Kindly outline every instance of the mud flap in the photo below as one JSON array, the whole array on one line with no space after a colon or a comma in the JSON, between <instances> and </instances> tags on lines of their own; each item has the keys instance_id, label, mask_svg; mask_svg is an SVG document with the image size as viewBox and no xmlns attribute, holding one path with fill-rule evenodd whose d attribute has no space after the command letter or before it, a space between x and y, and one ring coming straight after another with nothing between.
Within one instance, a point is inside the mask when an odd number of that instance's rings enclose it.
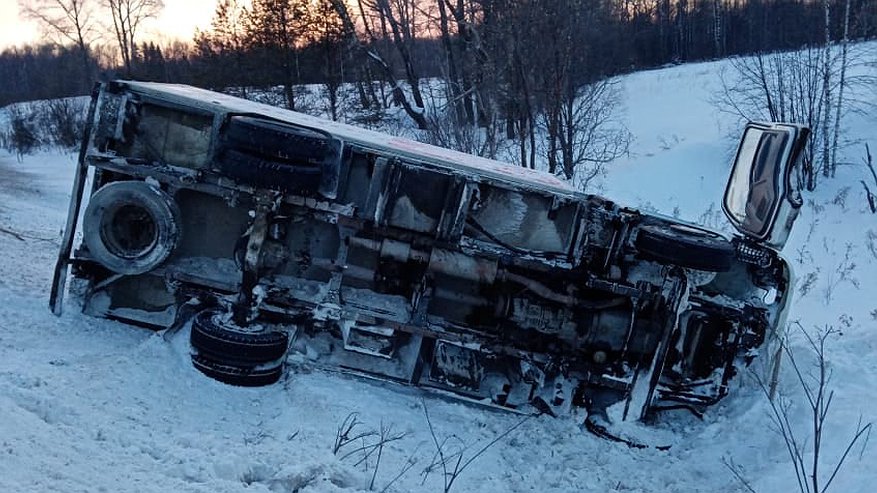
<instances>
[{"instance_id":1,"label":"mud flap","mask_svg":"<svg viewBox=\"0 0 877 493\"><path fill-rule=\"evenodd\" d=\"M170 341L176 333L188 323L200 311L204 309L201 302L198 298L193 297L179 307L175 315L173 323L166 329L159 332L165 341Z\"/></svg>"},{"instance_id":2,"label":"mud flap","mask_svg":"<svg viewBox=\"0 0 877 493\"><path fill-rule=\"evenodd\" d=\"M607 421L589 416L584 423L584 428L589 432L600 438L615 442L622 443L631 448L641 449L654 448L661 451L668 451L672 446L668 441L663 441L659 438L651 437L632 437L620 430L616 429Z\"/></svg>"}]
</instances>

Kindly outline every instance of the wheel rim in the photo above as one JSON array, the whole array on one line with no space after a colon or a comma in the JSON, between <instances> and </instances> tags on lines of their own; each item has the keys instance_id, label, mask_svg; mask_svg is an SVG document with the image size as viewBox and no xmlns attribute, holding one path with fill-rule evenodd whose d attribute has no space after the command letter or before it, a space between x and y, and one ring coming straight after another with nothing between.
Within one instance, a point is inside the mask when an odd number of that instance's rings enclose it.
<instances>
[{"instance_id":1,"label":"wheel rim","mask_svg":"<svg viewBox=\"0 0 877 493\"><path fill-rule=\"evenodd\" d=\"M158 226L152 214L145 208L137 204L123 204L109 211L102 216L100 227L100 236L107 249L113 254L119 257L129 259L135 259L146 255L154 249L158 241Z\"/></svg>"}]
</instances>

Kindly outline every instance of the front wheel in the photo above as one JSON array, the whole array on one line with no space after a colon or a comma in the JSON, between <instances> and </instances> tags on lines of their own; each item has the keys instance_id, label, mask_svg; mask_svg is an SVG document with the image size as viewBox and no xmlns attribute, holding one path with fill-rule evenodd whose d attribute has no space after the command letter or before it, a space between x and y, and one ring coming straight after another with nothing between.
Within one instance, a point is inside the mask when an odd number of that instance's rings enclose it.
<instances>
[{"instance_id":1,"label":"front wheel","mask_svg":"<svg viewBox=\"0 0 877 493\"><path fill-rule=\"evenodd\" d=\"M244 387L257 387L270 385L276 383L281 378L283 371L283 362L277 362L270 365L251 366L237 365L216 361L202 355L192 355L193 366L203 374L217 381L230 385Z\"/></svg>"},{"instance_id":2,"label":"front wheel","mask_svg":"<svg viewBox=\"0 0 877 493\"><path fill-rule=\"evenodd\" d=\"M735 250L731 242L716 233L679 224L668 225L649 225L641 227L634 241L634 245L642 257L665 263L669 263L688 268L714 272L723 272L729 270L735 257Z\"/></svg>"}]
</instances>

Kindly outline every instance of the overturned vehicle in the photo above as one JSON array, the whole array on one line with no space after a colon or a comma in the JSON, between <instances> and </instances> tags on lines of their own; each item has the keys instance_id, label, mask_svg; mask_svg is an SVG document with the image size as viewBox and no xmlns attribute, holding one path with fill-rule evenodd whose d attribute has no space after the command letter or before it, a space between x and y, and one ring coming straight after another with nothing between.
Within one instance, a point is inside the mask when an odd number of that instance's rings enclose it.
<instances>
[{"instance_id":1,"label":"overturned vehicle","mask_svg":"<svg viewBox=\"0 0 877 493\"><path fill-rule=\"evenodd\" d=\"M730 380L754 356L773 362L792 287L790 268L777 252L784 244L801 203L796 172L809 130L790 124L750 124L744 129L722 207L739 233L731 239L692 224L627 208L601 197L578 192L553 176L186 86L120 81L100 84L93 95L50 302L51 310L60 315L65 291L79 299L85 313L159 330L191 324L192 364L204 374L231 385L272 385L293 361L426 388L473 401L520 410L535 409L556 414L583 407L591 418L606 418L608 406L623 407L623 420L644 419L669 406L701 411L727 394Z\"/></svg>"}]
</instances>

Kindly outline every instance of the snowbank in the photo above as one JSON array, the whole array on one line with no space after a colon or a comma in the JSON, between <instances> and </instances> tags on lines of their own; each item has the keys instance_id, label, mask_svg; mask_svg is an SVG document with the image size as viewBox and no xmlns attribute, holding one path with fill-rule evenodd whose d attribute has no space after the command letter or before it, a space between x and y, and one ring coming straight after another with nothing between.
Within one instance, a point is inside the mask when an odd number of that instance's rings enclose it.
<instances>
[{"instance_id":1,"label":"snowbank","mask_svg":"<svg viewBox=\"0 0 877 493\"><path fill-rule=\"evenodd\" d=\"M521 420L520 416L450 402L409 389L315 371L301 363L282 384L260 389L231 388L205 378L190 366L185 332L171 339L118 323L85 317L70 309L59 319L46 309L51 272L66 211L73 156L46 152L17 163L14 155L0 154L0 459L0 491L60 491L349 492L367 489L374 473L375 455L360 463L357 453L347 458L331 454L337 428L350 413L356 413L363 430L390 426L406 435L384 449L374 483L377 491L443 491L441 471L429 468L436 450L421 406L426 405L439 440L453 435L449 447L466 446L465 458ZM770 429L766 403L755 385L743 378L735 380L733 394L700 420L684 413L666 415L657 426L674 434L670 451L629 449L582 432L576 419L531 418L477 459L456 481L453 491L479 492L570 491L680 492L744 491L722 461L734 461L757 491L792 491L796 487L784 444ZM859 179L866 179L863 166L845 166L808 199L786 251L797 271L798 293L791 318L808 327L832 325L844 333L830 342L829 357L836 391L826 447L831 466L863 412L866 421L875 418L869 403L877 397L877 300L873 278L877 278L877 217L867 212ZM603 184L606 194L617 200L725 228L718 206L726 179L737 126L731 117L717 113L709 103L723 62L688 65L640 73L625 78L629 126L637 138L630 158L613 167ZM833 486L836 491L867 492L877 481L877 448L856 449ZM877 117L854 114L848 121L848 139L869 139L877 151ZM808 425L799 395L791 414L796 425ZM798 395L789 367L784 368L783 392ZM861 146L846 147L844 162L860 163ZM799 336L792 341L804 364L811 361ZM394 482L410 460L416 464Z\"/></svg>"}]
</instances>

